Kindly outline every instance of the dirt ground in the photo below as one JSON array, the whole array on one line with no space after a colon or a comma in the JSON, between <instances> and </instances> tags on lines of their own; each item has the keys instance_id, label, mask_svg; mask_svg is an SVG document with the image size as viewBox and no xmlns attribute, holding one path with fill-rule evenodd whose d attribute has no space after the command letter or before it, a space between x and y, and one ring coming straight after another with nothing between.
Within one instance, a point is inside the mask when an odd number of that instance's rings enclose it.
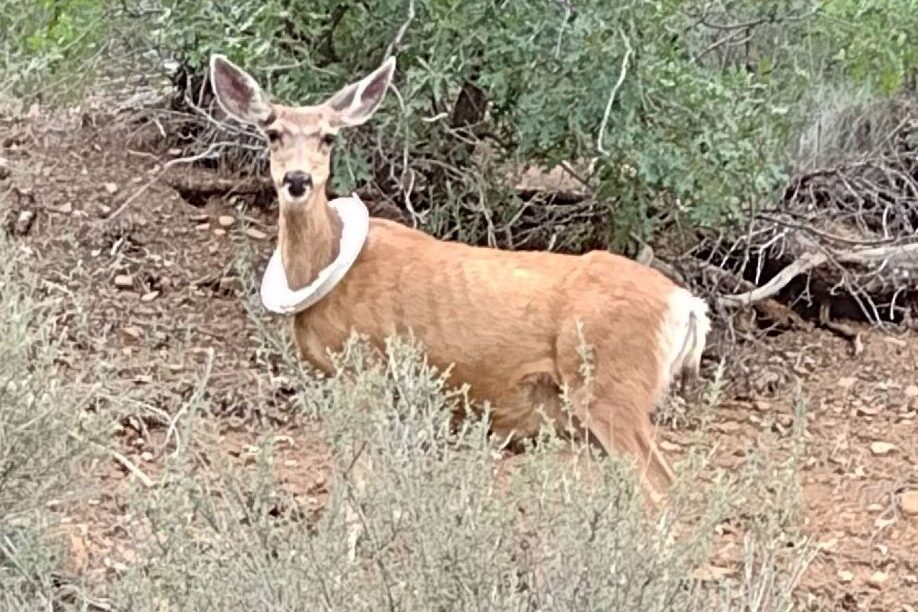
<instances>
[{"instance_id":1,"label":"dirt ground","mask_svg":"<svg viewBox=\"0 0 918 612\"><path fill-rule=\"evenodd\" d=\"M65 338L64 367L88 386L100 374L107 382L97 401L121 401L126 407L121 430L115 434L123 454L155 478L167 443L166 427L152 428L144 410L174 414L193 393L212 354L206 393L223 410L217 423L218 441L230 456L245 460L261 418L283 422L289 443L281 446L281 481L318 512L328 491L329 463L316 425L294 417L285 407L290 391L261 354L252 317L245 311L245 279L239 279L233 261L246 248L253 249L255 270L261 271L274 244L275 211L244 196L224 195L186 200L164 180L135 195L170 157L169 145L154 127L114 124L103 116L73 115L0 119L0 157L6 158L9 171L0 176L0 192L12 209L6 228L25 257L38 295L59 300L57 331ZM785 332L730 357L731 372L744 373L716 410L714 430L718 432L716 462L733 467L766 428L779 433L792 425L792 380L798 380L809 402L802 476L808 529L823 547L799 587L835 610L915 610L918 606L918 512L903 502L908 491L918 492L918 335L911 330L858 327L864 350L854 357L849 341L822 330ZM130 474L114 459L100 459L87 501L66 510L74 541L74 570L100 578L132 560L124 543L124 497ZM674 459L689 442L690 431L663 427L664 450ZM111 222L102 220L130 198L127 208ZM261 314L273 326L284 322Z\"/></svg>"}]
</instances>

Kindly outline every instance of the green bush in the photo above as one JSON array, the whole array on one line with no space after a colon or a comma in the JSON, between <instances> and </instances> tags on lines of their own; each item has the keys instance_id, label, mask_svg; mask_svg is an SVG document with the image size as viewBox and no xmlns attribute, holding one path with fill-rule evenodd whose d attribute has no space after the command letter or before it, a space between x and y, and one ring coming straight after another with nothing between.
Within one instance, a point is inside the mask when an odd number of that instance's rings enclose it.
<instances>
[{"instance_id":1,"label":"green bush","mask_svg":"<svg viewBox=\"0 0 918 612\"><path fill-rule=\"evenodd\" d=\"M277 0L273 2L239 2L227 11L222 3L184 3L175 7L155 44L189 63L193 73L201 71L210 52L223 51L253 72L280 99L300 103L314 102L377 65L414 7L399 47L398 97L391 95L379 116L339 157L336 188L343 192L372 179L405 208L408 194L423 226L439 235L514 246L545 246L544 231L539 245L517 238L528 225L560 223L555 247L569 251L609 244L621 247L635 231L648 235L657 224L678 221L691 227L719 228L741 220L752 205L771 200L786 182L795 133L815 110L799 102L826 78L875 85L878 92L893 93L915 73L915 54L904 36L918 17L916 3L832 2L610 2L556 3L426 0L379 0L358 4L319 1ZM505 178L522 163L544 165L596 157L590 182L596 199L573 221L522 202ZM488 143L486 160L474 155L466 140ZM487 113L477 112L469 100L487 101Z\"/></svg>"},{"instance_id":2,"label":"green bush","mask_svg":"<svg viewBox=\"0 0 918 612\"><path fill-rule=\"evenodd\" d=\"M626 247L633 235L649 236L658 226L721 229L743 220L751 207L774 199L786 182L799 130L810 124L822 101L814 92L862 87L876 97L915 87L918 58L909 35L918 25L917 0L684 0L604 2L497 2L490 0L379 0L351 4L328 0L241 0L237 2L152 0L129 4L87 0L31 1L3 7L0 24L6 32L4 70L17 75L14 91L27 97L30 87L45 91L57 76L85 77L117 57L119 68L149 75L177 60L189 80L173 77L195 99L209 54L221 51L254 73L280 101L313 103L378 65L398 36L398 95L390 95L377 118L338 146L334 189L342 193L371 183L377 197L389 198L436 235L514 247L545 247L573 251L600 246ZM524 164L547 166L594 159L586 179L592 197L574 206L525 201L509 178ZM226 139L226 134L211 134L200 146Z\"/></svg>"},{"instance_id":3,"label":"green bush","mask_svg":"<svg viewBox=\"0 0 918 612\"><path fill-rule=\"evenodd\" d=\"M3 33L0 43L0 73L5 77L0 85L0 100L45 101L78 100L91 84L100 67L106 63L115 31L111 18L115 3L97 0L31 0L24 2L13 0L0 0L0 29Z\"/></svg>"},{"instance_id":4,"label":"green bush","mask_svg":"<svg viewBox=\"0 0 918 612\"><path fill-rule=\"evenodd\" d=\"M918 87L918 47L915 43L915 34L918 29L918 0L824 0L823 5L825 29L816 31L814 35L829 60L829 68L836 74L849 77L854 84L888 95L894 94L905 88L915 91Z\"/></svg>"}]
</instances>

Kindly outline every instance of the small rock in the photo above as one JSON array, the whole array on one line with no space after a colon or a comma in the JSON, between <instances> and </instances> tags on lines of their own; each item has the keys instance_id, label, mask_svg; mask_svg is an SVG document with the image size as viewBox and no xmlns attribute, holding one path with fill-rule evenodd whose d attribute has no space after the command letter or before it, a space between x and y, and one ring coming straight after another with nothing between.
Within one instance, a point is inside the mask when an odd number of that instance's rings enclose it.
<instances>
[{"instance_id":1,"label":"small rock","mask_svg":"<svg viewBox=\"0 0 918 612\"><path fill-rule=\"evenodd\" d=\"M247 236L253 239L260 240L266 239L267 235L263 232L255 228L249 228L244 232Z\"/></svg>"},{"instance_id":2,"label":"small rock","mask_svg":"<svg viewBox=\"0 0 918 612\"><path fill-rule=\"evenodd\" d=\"M838 542L838 538L833 537L828 540L821 542L817 545L819 550L824 550L829 551L834 550L837 546Z\"/></svg>"},{"instance_id":3,"label":"small rock","mask_svg":"<svg viewBox=\"0 0 918 612\"><path fill-rule=\"evenodd\" d=\"M889 454L897 450L897 447L893 444L886 442L878 441L874 442L870 445L870 449L873 454L880 456Z\"/></svg>"},{"instance_id":4,"label":"small rock","mask_svg":"<svg viewBox=\"0 0 918 612\"><path fill-rule=\"evenodd\" d=\"M117 184L113 182L104 182L103 186L107 193L111 195L115 194L119 189Z\"/></svg>"},{"instance_id":5,"label":"small rock","mask_svg":"<svg viewBox=\"0 0 918 612\"><path fill-rule=\"evenodd\" d=\"M206 231L210 229L210 224L205 222L206 223L201 223L196 226L197 231Z\"/></svg>"},{"instance_id":6,"label":"small rock","mask_svg":"<svg viewBox=\"0 0 918 612\"><path fill-rule=\"evenodd\" d=\"M220 278L219 285L220 289L227 292L236 292L242 290L242 284L239 278L233 277L227 277L229 276Z\"/></svg>"},{"instance_id":7,"label":"small rock","mask_svg":"<svg viewBox=\"0 0 918 612\"><path fill-rule=\"evenodd\" d=\"M698 568L692 572L692 577L697 580L708 581L713 581L720 580L733 573L730 569L710 565L704 567Z\"/></svg>"},{"instance_id":8,"label":"small rock","mask_svg":"<svg viewBox=\"0 0 918 612\"><path fill-rule=\"evenodd\" d=\"M189 216L189 218L193 221L197 223L201 223L209 221L209 216L204 213L196 213Z\"/></svg>"},{"instance_id":9,"label":"small rock","mask_svg":"<svg viewBox=\"0 0 918 612\"><path fill-rule=\"evenodd\" d=\"M884 518L880 517L874 520L874 525L878 530L882 530L888 528L896 522L896 519L892 518Z\"/></svg>"},{"instance_id":10,"label":"small rock","mask_svg":"<svg viewBox=\"0 0 918 612\"><path fill-rule=\"evenodd\" d=\"M865 416L874 416L879 415L883 410L883 405L870 406L858 403L856 411L858 415Z\"/></svg>"},{"instance_id":11,"label":"small rock","mask_svg":"<svg viewBox=\"0 0 918 612\"><path fill-rule=\"evenodd\" d=\"M852 582L854 578L854 574L847 570L839 570L837 573L837 577L840 582L844 583L848 583Z\"/></svg>"},{"instance_id":12,"label":"small rock","mask_svg":"<svg viewBox=\"0 0 918 612\"><path fill-rule=\"evenodd\" d=\"M145 451L140 454L140 457L143 461L147 462L152 461L154 457L153 453L152 453L148 451Z\"/></svg>"},{"instance_id":13,"label":"small rock","mask_svg":"<svg viewBox=\"0 0 918 612\"><path fill-rule=\"evenodd\" d=\"M724 422L715 423L712 427L717 430L724 433L733 433L738 431L741 429L741 425L735 421L722 421Z\"/></svg>"},{"instance_id":14,"label":"small rock","mask_svg":"<svg viewBox=\"0 0 918 612\"><path fill-rule=\"evenodd\" d=\"M907 347L907 342L898 338L891 337L887 337L883 339L885 342L901 348Z\"/></svg>"},{"instance_id":15,"label":"small rock","mask_svg":"<svg viewBox=\"0 0 918 612\"><path fill-rule=\"evenodd\" d=\"M851 388L857 381L857 378L853 377L843 377L838 380L838 386L847 389Z\"/></svg>"},{"instance_id":16,"label":"small rock","mask_svg":"<svg viewBox=\"0 0 918 612\"><path fill-rule=\"evenodd\" d=\"M141 296L141 301L145 302L149 302L155 299L159 296L160 292L155 290L146 293Z\"/></svg>"},{"instance_id":17,"label":"small rock","mask_svg":"<svg viewBox=\"0 0 918 612\"><path fill-rule=\"evenodd\" d=\"M881 587L887 581L889 577L885 572L880 571L876 571L868 577L867 582L870 586L877 588Z\"/></svg>"},{"instance_id":18,"label":"small rock","mask_svg":"<svg viewBox=\"0 0 918 612\"><path fill-rule=\"evenodd\" d=\"M72 202L68 201L62 205L56 208L56 212L63 214L71 214L73 211L73 207Z\"/></svg>"},{"instance_id":19,"label":"small rock","mask_svg":"<svg viewBox=\"0 0 918 612\"><path fill-rule=\"evenodd\" d=\"M910 490L904 492L900 497L900 505L904 514L911 516L918 516L918 490Z\"/></svg>"},{"instance_id":20,"label":"small rock","mask_svg":"<svg viewBox=\"0 0 918 612\"><path fill-rule=\"evenodd\" d=\"M867 510L872 513L877 513L883 511L884 507L883 505L875 503L874 503L867 505Z\"/></svg>"},{"instance_id":21,"label":"small rock","mask_svg":"<svg viewBox=\"0 0 918 612\"><path fill-rule=\"evenodd\" d=\"M134 326L127 326L122 329L122 333L126 341L131 341L135 342L141 338L144 332L139 328Z\"/></svg>"},{"instance_id":22,"label":"small rock","mask_svg":"<svg viewBox=\"0 0 918 612\"><path fill-rule=\"evenodd\" d=\"M227 232L224 229L220 228L216 228L214 231L214 235L219 236L225 236Z\"/></svg>"},{"instance_id":23,"label":"small rock","mask_svg":"<svg viewBox=\"0 0 918 612\"><path fill-rule=\"evenodd\" d=\"M18 215L14 227L14 234L20 236L24 236L29 233L36 217L36 213L31 210L22 210Z\"/></svg>"},{"instance_id":24,"label":"small rock","mask_svg":"<svg viewBox=\"0 0 918 612\"><path fill-rule=\"evenodd\" d=\"M219 225L225 228L233 225L235 221L235 217L228 215L222 215L218 217L218 221Z\"/></svg>"},{"instance_id":25,"label":"small rock","mask_svg":"<svg viewBox=\"0 0 918 612\"><path fill-rule=\"evenodd\" d=\"M677 444L664 440L659 443L660 448L668 452L676 452L681 451L681 447Z\"/></svg>"},{"instance_id":26,"label":"small rock","mask_svg":"<svg viewBox=\"0 0 918 612\"><path fill-rule=\"evenodd\" d=\"M910 385L905 388L905 396L910 399L918 397L918 385Z\"/></svg>"},{"instance_id":27,"label":"small rock","mask_svg":"<svg viewBox=\"0 0 918 612\"><path fill-rule=\"evenodd\" d=\"M114 281L115 286L121 288L132 288L134 281L132 275L128 274L120 274L115 276Z\"/></svg>"}]
</instances>

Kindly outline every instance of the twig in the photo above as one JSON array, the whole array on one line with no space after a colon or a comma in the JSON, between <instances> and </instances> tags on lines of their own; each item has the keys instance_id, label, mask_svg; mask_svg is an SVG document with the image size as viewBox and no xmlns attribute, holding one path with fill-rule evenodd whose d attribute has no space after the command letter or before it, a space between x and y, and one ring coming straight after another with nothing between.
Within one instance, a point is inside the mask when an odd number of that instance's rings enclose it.
<instances>
[{"instance_id":1,"label":"twig","mask_svg":"<svg viewBox=\"0 0 918 612\"><path fill-rule=\"evenodd\" d=\"M180 449L180 443L177 430L177 424L179 420L189 408L202 398L212 373L214 358L214 348L208 347L206 356L206 360L202 376L188 401L184 403L172 418L169 423L164 441L161 447L165 448L174 435L177 440L172 455L173 457L177 455Z\"/></svg>"},{"instance_id":2,"label":"twig","mask_svg":"<svg viewBox=\"0 0 918 612\"><path fill-rule=\"evenodd\" d=\"M70 436L79 442L84 443L89 443L99 448L103 449L115 460L124 467L132 474L136 476L146 488L153 488L155 485L154 481L147 475L134 463L123 454L113 449L109 448L98 442L91 440L88 441L78 434L74 432L70 432Z\"/></svg>"},{"instance_id":3,"label":"twig","mask_svg":"<svg viewBox=\"0 0 918 612\"><path fill-rule=\"evenodd\" d=\"M409 0L408 11L406 19L400 27L394 39L390 43L386 49L385 58L388 58L392 53L397 51L408 28L415 18L415 7L414 0Z\"/></svg>"},{"instance_id":4,"label":"twig","mask_svg":"<svg viewBox=\"0 0 918 612\"><path fill-rule=\"evenodd\" d=\"M913 256L918 257L918 242L910 244L870 248L866 249L848 251L832 254L825 252L808 252L787 266L766 284L753 290L737 295L722 296L718 298L720 304L730 307L747 306L751 304L773 296L779 292L796 277L831 261L841 264L863 264L882 263L894 256Z\"/></svg>"},{"instance_id":5,"label":"twig","mask_svg":"<svg viewBox=\"0 0 918 612\"><path fill-rule=\"evenodd\" d=\"M729 44L738 46L751 39L751 35L748 34L744 37L736 41L744 32L738 30L731 32L712 43L694 56L693 61L698 62L705 56L719 47Z\"/></svg>"},{"instance_id":6,"label":"twig","mask_svg":"<svg viewBox=\"0 0 918 612\"><path fill-rule=\"evenodd\" d=\"M118 208L103 219L104 223L110 221L119 215L132 203L149 189L152 185L160 180L168 170L174 166L181 164L193 163L207 158L213 154L218 147L225 147L234 146L234 142L222 141L213 143L204 152L190 157L178 158L166 162L158 173L143 185L122 203Z\"/></svg>"},{"instance_id":7,"label":"twig","mask_svg":"<svg viewBox=\"0 0 918 612\"><path fill-rule=\"evenodd\" d=\"M560 59L561 47L566 27L571 18L573 11L573 6L569 1L564 0L557 2L564 11L564 15L558 31L558 35L556 41L554 56L556 59Z\"/></svg>"},{"instance_id":8,"label":"twig","mask_svg":"<svg viewBox=\"0 0 918 612\"><path fill-rule=\"evenodd\" d=\"M143 485L147 488L153 488L155 484L152 479L143 472L140 468L121 453L113 449L107 450L112 457L114 459L140 480Z\"/></svg>"},{"instance_id":9,"label":"twig","mask_svg":"<svg viewBox=\"0 0 918 612\"><path fill-rule=\"evenodd\" d=\"M598 151L604 155L608 155L608 151L604 148L603 143L604 134L606 130L611 111L612 106L618 91L622 85L627 73L628 64L633 50L627 37L624 32L619 31L626 45L626 51L622 60L620 72L618 79L610 92L599 129L598 133L596 146Z\"/></svg>"}]
</instances>

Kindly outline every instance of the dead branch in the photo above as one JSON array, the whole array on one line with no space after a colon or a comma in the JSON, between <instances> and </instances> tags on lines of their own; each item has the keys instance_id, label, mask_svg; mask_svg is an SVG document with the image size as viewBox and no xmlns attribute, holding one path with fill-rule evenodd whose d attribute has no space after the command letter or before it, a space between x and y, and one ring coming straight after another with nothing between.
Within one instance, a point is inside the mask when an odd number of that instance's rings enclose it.
<instances>
[{"instance_id":1,"label":"dead branch","mask_svg":"<svg viewBox=\"0 0 918 612\"><path fill-rule=\"evenodd\" d=\"M626 51L622 60L620 74L615 84L611 90L605 107L604 114L599 129L597 137L596 147L599 152L604 155L609 154L603 145L603 140L614 101L618 91L622 85L627 74L628 65L633 51L628 37L622 32L620 32L626 46Z\"/></svg>"},{"instance_id":2,"label":"dead branch","mask_svg":"<svg viewBox=\"0 0 918 612\"><path fill-rule=\"evenodd\" d=\"M755 289L736 295L721 296L718 300L721 305L728 307L740 307L749 305L774 296L795 278L827 263L868 265L877 264L885 265L892 259L918 259L918 243L879 247L834 253L824 252L808 252L787 266L766 284Z\"/></svg>"},{"instance_id":3,"label":"dead branch","mask_svg":"<svg viewBox=\"0 0 918 612\"><path fill-rule=\"evenodd\" d=\"M205 173L189 174L185 173L172 177L165 177L163 181L179 192L191 192L205 194L230 194L255 195L273 190L274 186L269 177L254 176L242 179L231 177L221 177L209 172Z\"/></svg>"}]
</instances>

